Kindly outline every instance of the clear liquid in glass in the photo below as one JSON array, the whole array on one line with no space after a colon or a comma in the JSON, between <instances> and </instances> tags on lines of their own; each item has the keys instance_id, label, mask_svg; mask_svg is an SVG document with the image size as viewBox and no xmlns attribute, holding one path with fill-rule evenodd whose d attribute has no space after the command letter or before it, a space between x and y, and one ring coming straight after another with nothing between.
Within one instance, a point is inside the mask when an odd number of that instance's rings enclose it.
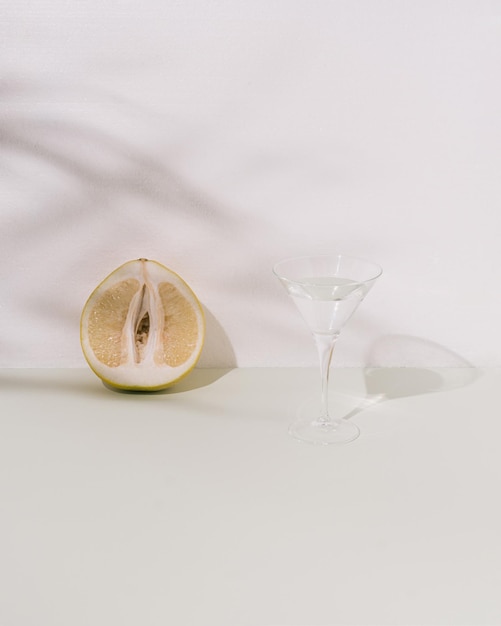
<instances>
[{"instance_id":1,"label":"clear liquid in glass","mask_svg":"<svg viewBox=\"0 0 501 626\"><path fill-rule=\"evenodd\" d=\"M288 292L311 331L315 334L337 335L361 302L367 291L364 285L345 278L321 276L323 277L303 277L300 282L289 282L286 286Z\"/></svg>"}]
</instances>

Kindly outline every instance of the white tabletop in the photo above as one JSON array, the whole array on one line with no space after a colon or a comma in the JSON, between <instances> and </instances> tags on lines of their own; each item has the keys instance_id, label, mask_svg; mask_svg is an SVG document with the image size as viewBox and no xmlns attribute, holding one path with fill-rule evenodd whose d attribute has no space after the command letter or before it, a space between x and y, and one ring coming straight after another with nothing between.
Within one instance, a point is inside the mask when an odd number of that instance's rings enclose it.
<instances>
[{"instance_id":1,"label":"white tabletop","mask_svg":"<svg viewBox=\"0 0 501 626\"><path fill-rule=\"evenodd\" d=\"M270 369L197 370L171 391L152 394L119 393L105 388L90 370L0 370L0 626L198 626L473 625L501 624L501 414L498 397L501 386L501 370L421 369L331 370L331 403L358 423L362 436L351 444L321 447L297 442L286 433L298 405L319 389L316 369Z\"/></svg>"}]
</instances>

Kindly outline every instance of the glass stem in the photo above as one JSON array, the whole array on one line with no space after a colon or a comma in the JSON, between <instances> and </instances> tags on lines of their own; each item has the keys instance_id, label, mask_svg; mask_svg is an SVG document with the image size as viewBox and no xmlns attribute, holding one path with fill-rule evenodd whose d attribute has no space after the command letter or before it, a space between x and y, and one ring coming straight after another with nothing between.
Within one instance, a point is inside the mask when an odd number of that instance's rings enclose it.
<instances>
[{"instance_id":1,"label":"glass stem","mask_svg":"<svg viewBox=\"0 0 501 626\"><path fill-rule=\"evenodd\" d=\"M329 414L328 403L328 388L330 367L334 346L339 335L337 334L332 335L314 333L314 337L318 352L321 378L321 410L320 415L317 421L321 424L330 424L332 420Z\"/></svg>"}]
</instances>

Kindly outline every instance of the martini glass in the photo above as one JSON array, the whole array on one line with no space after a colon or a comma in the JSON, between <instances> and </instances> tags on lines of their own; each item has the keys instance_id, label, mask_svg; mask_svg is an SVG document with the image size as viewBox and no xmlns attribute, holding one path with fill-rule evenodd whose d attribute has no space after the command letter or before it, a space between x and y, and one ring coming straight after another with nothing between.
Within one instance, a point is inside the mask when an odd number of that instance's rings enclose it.
<instances>
[{"instance_id":1,"label":"martini glass","mask_svg":"<svg viewBox=\"0 0 501 626\"><path fill-rule=\"evenodd\" d=\"M351 422L329 415L328 394L329 372L334 346L343 327L355 311L382 272L378 265L361 259L340 254L296 257L283 260L274 265L273 271L292 298L313 336L319 355L321 382L320 408L318 412L300 415L297 421L292 424L289 430L290 434L301 441L317 444L345 443L356 439L360 433L358 427Z\"/></svg>"}]
</instances>

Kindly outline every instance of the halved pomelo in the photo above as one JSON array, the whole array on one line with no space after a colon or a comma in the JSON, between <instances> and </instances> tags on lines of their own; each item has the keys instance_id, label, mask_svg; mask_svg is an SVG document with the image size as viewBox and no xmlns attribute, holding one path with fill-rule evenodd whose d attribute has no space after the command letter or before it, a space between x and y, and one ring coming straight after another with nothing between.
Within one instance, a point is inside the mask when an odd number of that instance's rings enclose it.
<instances>
[{"instance_id":1,"label":"halved pomelo","mask_svg":"<svg viewBox=\"0 0 501 626\"><path fill-rule=\"evenodd\" d=\"M205 329L203 310L195 294L180 276L156 261L138 258L122 265L101 282L88 299L83 309L81 319L81 344L84 355L91 369L106 383L117 388L143 390L156 390L168 387L187 375L194 367L199 358L204 341Z\"/></svg>"}]
</instances>

